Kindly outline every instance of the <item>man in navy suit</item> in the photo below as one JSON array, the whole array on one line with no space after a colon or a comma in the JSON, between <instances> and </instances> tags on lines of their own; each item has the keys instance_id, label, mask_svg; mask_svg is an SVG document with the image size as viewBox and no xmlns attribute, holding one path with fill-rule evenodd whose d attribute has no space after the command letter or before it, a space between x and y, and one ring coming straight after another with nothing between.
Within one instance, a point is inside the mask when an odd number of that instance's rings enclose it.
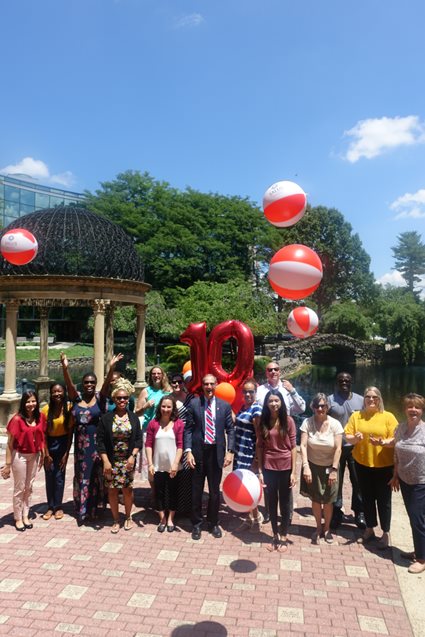
<instances>
[{"instance_id":1,"label":"man in navy suit","mask_svg":"<svg viewBox=\"0 0 425 637\"><path fill-rule=\"evenodd\" d=\"M187 462L193 470L192 477L192 537L195 541L200 539L203 519L202 514L202 498L205 480L207 477L209 494L207 517L209 531L216 538L220 538L222 533L218 523L218 518L220 502L220 484L222 476L222 469L230 464L233 460L235 434L230 404L214 396L218 380L212 375L206 375L202 380L203 395L191 401L189 405L184 433L184 446ZM226 441L225 432L227 436L227 453L226 450Z\"/></svg>"}]
</instances>

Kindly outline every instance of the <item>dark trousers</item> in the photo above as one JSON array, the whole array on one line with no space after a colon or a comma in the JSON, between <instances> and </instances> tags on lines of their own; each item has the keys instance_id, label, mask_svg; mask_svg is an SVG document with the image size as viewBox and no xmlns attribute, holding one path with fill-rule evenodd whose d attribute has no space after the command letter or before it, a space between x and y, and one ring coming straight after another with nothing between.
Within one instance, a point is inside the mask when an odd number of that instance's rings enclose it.
<instances>
[{"instance_id":1,"label":"dark trousers","mask_svg":"<svg viewBox=\"0 0 425 637\"><path fill-rule=\"evenodd\" d=\"M377 513L376 509L378 510L380 525L383 532L389 532L391 519L391 499L392 495L391 488L388 484L392 477L393 473L393 467L375 468L367 467L356 462L355 465L362 498L364 513L367 527L370 528L377 526Z\"/></svg>"},{"instance_id":2,"label":"dark trousers","mask_svg":"<svg viewBox=\"0 0 425 637\"><path fill-rule=\"evenodd\" d=\"M220 485L222 474L222 469L219 465L217 459L217 450L216 445L209 445L205 444L203 448L202 459L196 459L196 464L192 476L192 522L194 526L200 527L203 521L202 512L202 498L205 480L207 479L209 493L209 497L207 513L207 520L210 526L214 526L218 524L218 516L220 504Z\"/></svg>"},{"instance_id":3,"label":"dark trousers","mask_svg":"<svg viewBox=\"0 0 425 637\"><path fill-rule=\"evenodd\" d=\"M163 471L156 471L154 477L155 510L160 511L167 510L172 511L176 511L177 507L178 477L178 475L171 479L169 472Z\"/></svg>"},{"instance_id":4,"label":"dark trousers","mask_svg":"<svg viewBox=\"0 0 425 637\"><path fill-rule=\"evenodd\" d=\"M290 487L290 480L291 470L278 471L263 468L263 474L264 480L268 494L268 501L270 518L273 534L278 534L278 502L279 504L282 520L282 534L286 535L288 531L290 515L290 497L292 490Z\"/></svg>"},{"instance_id":5,"label":"dark trousers","mask_svg":"<svg viewBox=\"0 0 425 637\"><path fill-rule=\"evenodd\" d=\"M56 511L62 507L65 482L65 472L60 469L60 462L67 449L68 435L54 437L49 435L47 438L48 452L53 461L48 469L45 468L46 494L49 509Z\"/></svg>"},{"instance_id":6,"label":"dark trousers","mask_svg":"<svg viewBox=\"0 0 425 637\"><path fill-rule=\"evenodd\" d=\"M334 503L334 511L342 509L343 503L343 486L345 469L348 468L350 480L352 488L351 506L351 510L356 514L363 512L363 504L356 469L356 464L352 456L352 451L353 447L350 445L343 445L342 450L339 467L339 480L337 500Z\"/></svg>"},{"instance_id":7,"label":"dark trousers","mask_svg":"<svg viewBox=\"0 0 425 637\"><path fill-rule=\"evenodd\" d=\"M415 555L417 560L425 560L425 484L410 485L400 480L400 486L406 510L408 514L412 532Z\"/></svg>"}]
</instances>

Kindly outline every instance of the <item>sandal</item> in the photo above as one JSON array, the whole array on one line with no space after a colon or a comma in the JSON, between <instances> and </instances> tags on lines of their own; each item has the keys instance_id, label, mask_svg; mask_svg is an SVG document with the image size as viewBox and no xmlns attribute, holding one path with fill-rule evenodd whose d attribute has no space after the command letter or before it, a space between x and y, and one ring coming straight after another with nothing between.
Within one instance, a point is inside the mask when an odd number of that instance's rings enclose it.
<instances>
[{"instance_id":1,"label":"sandal","mask_svg":"<svg viewBox=\"0 0 425 637\"><path fill-rule=\"evenodd\" d=\"M42 518L42 519L47 521L50 520L53 515L54 515L53 510L49 509L41 516Z\"/></svg>"},{"instance_id":2,"label":"sandal","mask_svg":"<svg viewBox=\"0 0 425 637\"><path fill-rule=\"evenodd\" d=\"M275 551L279 551L281 545L280 538L278 534L277 534L273 536L272 540L271 545L266 548L271 552Z\"/></svg>"},{"instance_id":3,"label":"sandal","mask_svg":"<svg viewBox=\"0 0 425 637\"><path fill-rule=\"evenodd\" d=\"M329 531L328 530L325 534L324 538L326 543L331 544L334 542L334 538L331 532Z\"/></svg>"},{"instance_id":4,"label":"sandal","mask_svg":"<svg viewBox=\"0 0 425 637\"><path fill-rule=\"evenodd\" d=\"M128 518L127 517L124 523L124 530L127 531L131 530L133 527L133 521L131 517Z\"/></svg>"},{"instance_id":5,"label":"sandal","mask_svg":"<svg viewBox=\"0 0 425 637\"><path fill-rule=\"evenodd\" d=\"M113 534L117 534L119 532L120 528L120 526L119 521L114 521L113 525L111 529L111 533Z\"/></svg>"},{"instance_id":6,"label":"sandal","mask_svg":"<svg viewBox=\"0 0 425 637\"><path fill-rule=\"evenodd\" d=\"M57 510L54 515L55 519L58 520L62 519L64 516L64 512L61 510Z\"/></svg>"},{"instance_id":7,"label":"sandal","mask_svg":"<svg viewBox=\"0 0 425 637\"><path fill-rule=\"evenodd\" d=\"M320 532L316 530L312 535L311 538L312 544L317 545L321 544L320 543Z\"/></svg>"}]
</instances>

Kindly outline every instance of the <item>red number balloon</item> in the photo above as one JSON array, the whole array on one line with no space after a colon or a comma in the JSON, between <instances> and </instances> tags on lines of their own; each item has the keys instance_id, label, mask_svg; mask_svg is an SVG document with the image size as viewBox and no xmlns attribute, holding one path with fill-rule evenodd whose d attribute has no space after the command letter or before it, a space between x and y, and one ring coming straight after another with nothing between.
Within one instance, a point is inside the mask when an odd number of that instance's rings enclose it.
<instances>
[{"instance_id":1,"label":"red number balloon","mask_svg":"<svg viewBox=\"0 0 425 637\"><path fill-rule=\"evenodd\" d=\"M195 323L190 324L180 337L180 341L190 345L190 356L192 367L192 379L187 385L190 392L199 392L202 387L202 378L208 373L214 374L219 382L227 382L237 389L247 377L252 374L254 358L254 340L251 330L242 322L234 320L229 320L214 327L207 342L205 322ZM222 348L225 341L232 337L236 339L238 346L238 352L235 367L231 372L226 372L222 366Z\"/></svg>"}]
</instances>

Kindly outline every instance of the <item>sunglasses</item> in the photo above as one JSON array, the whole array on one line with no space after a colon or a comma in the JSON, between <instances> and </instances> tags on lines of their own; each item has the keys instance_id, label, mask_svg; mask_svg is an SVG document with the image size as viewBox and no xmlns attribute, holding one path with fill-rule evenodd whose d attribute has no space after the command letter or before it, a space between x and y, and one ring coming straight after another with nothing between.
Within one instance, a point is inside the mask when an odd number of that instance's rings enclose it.
<instances>
[{"instance_id":1,"label":"sunglasses","mask_svg":"<svg viewBox=\"0 0 425 637\"><path fill-rule=\"evenodd\" d=\"M279 370L279 368L277 367L273 367L275 368L267 368L266 371L271 372L278 372Z\"/></svg>"},{"instance_id":2,"label":"sunglasses","mask_svg":"<svg viewBox=\"0 0 425 637\"><path fill-rule=\"evenodd\" d=\"M255 394L255 390L242 390L242 393L245 394Z\"/></svg>"},{"instance_id":3,"label":"sunglasses","mask_svg":"<svg viewBox=\"0 0 425 637\"><path fill-rule=\"evenodd\" d=\"M328 407L328 406L324 404L320 404L315 406L314 405L314 409L327 409Z\"/></svg>"},{"instance_id":4,"label":"sunglasses","mask_svg":"<svg viewBox=\"0 0 425 637\"><path fill-rule=\"evenodd\" d=\"M89 385L87 384L94 385L96 384L96 381L85 380L84 382L83 380L83 384Z\"/></svg>"},{"instance_id":5,"label":"sunglasses","mask_svg":"<svg viewBox=\"0 0 425 637\"><path fill-rule=\"evenodd\" d=\"M127 401L129 398L129 396L119 396L121 397L116 397L115 400L118 401Z\"/></svg>"},{"instance_id":6,"label":"sunglasses","mask_svg":"<svg viewBox=\"0 0 425 637\"><path fill-rule=\"evenodd\" d=\"M171 384L183 384L184 381L182 380L173 380L172 379Z\"/></svg>"},{"instance_id":7,"label":"sunglasses","mask_svg":"<svg viewBox=\"0 0 425 637\"><path fill-rule=\"evenodd\" d=\"M378 400L378 396L372 395L367 395L364 397L370 400Z\"/></svg>"}]
</instances>

